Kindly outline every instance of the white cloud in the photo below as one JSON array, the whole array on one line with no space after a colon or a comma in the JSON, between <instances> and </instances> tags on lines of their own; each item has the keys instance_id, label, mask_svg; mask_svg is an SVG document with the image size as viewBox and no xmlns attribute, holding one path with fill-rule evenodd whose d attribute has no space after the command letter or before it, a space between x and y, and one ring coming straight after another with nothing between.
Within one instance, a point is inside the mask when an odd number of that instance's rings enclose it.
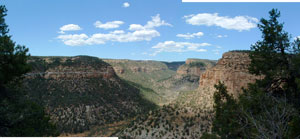
<instances>
[{"instance_id":1,"label":"white cloud","mask_svg":"<svg viewBox=\"0 0 300 139\"><path fill-rule=\"evenodd\" d=\"M62 35L59 35L57 38L63 41L65 45L74 46L87 45L91 45L104 44L109 41L114 42L129 42L144 41L148 41L152 40L152 38L160 36L160 33L155 30L141 30L132 32L128 32L126 33L122 30L117 30L107 33L97 33L90 36L89 37L85 34Z\"/></svg>"},{"instance_id":2,"label":"white cloud","mask_svg":"<svg viewBox=\"0 0 300 139\"><path fill-rule=\"evenodd\" d=\"M122 21L114 21L103 23L99 21L96 21L94 24L96 28L110 29L119 28L120 26L121 25L125 23Z\"/></svg>"},{"instance_id":3,"label":"white cloud","mask_svg":"<svg viewBox=\"0 0 300 139\"><path fill-rule=\"evenodd\" d=\"M193 25L197 25L216 26L221 27L227 29L237 30L240 31L249 30L256 27L257 25L258 19L253 17L245 16L236 16L232 18L227 16L219 16L218 13L211 14L209 13L199 13L201 14L193 15L195 14L184 16L184 19L185 17L187 23Z\"/></svg>"},{"instance_id":4,"label":"white cloud","mask_svg":"<svg viewBox=\"0 0 300 139\"><path fill-rule=\"evenodd\" d=\"M163 20L160 19L160 15L158 14L155 16L150 17L152 18L152 20L147 22L147 24L143 26L139 24L131 24L129 28L129 30L133 31L140 30L145 30L152 29L156 27L165 26L172 26L172 25Z\"/></svg>"},{"instance_id":5,"label":"white cloud","mask_svg":"<svg viewBox=\"0 0 300 139\"><path fill-rule=\"evenodd\" d=\"M68 45L73 46L83 45L86 44L86 39L87 41L88 37L86 34L76 34L72 35L59 35L57 38L62 40L64 43L64 44Z\"/></svg>"},{"instance_id":6,"label":"white cloud","mask_svg":"<svg viewBox=\"0 0 300 139\"><path fill-rule=\"evenodd\" d=\"M155 27L164 26L171 26L171 24L167 23L164 21L160 19L159 14L153 17L152 16L152 20L147 22L147 24L143 26L138 24L131 24L129 27L130 32L126 32L123 30L115 30L108 33L97 33L90 35L92 36L88 36L85 34L81 34L63 35L59 35L57 38L61 40L66 45L74 46L87 45L91 45L104 44L109 41L114 42L127 42L146 41L150 41L154 38L160 36L160 34L156 29L155 31Z\"/></svg>"},{"instance_id":7,"label":"white cloud","mask_svg":"<svg viewBox=\"0 0 300 139\"><path fill-rule=\"evenodd\" d=\"M158 14L155 16L153 16L151 21L148 21L146 25L145 24L145 28L151 28L163 26L172 26L172 25L168 23L163 20L160 19L160 15Z\"/></svg>"},{"instance_id":8,"label":"white cloud","mask_svg":"<svg viewBox=\"0 0 300 139\"><path fill-rule=\"evenodd\" d=\"M139 24L131 24L129 28L129 30L133 31L136 30L144 30L145 28L145 27Z\"/></svg>"},{"instance_id":9,"label":"white cloud","mask_svg":"<svg viewBox=\"0 0 300 139\"><path fill-rule=\"evenodd\" d=\"M206 52L207 50L200 47L208 46L212 45L208 43L197 43L183 42L165 41L166 42L161 42L154 46L152 48L156 50L153 54L150 55L154 56L158 54L158 53L165 52L186 52L190 51L201 52Z\"/></svg>"},{"instance_id":10,"label":"white cloud","mask_svg":"<svg viewBox=\"0 0 300 139\"><path fill-rule=\"evenodd\" d=\"M228 35L217 35L217 38L224 38L228 37Z\"/></svg>"},{"instance_id":11,"label":"white cloud","mask_svg":"<svg viewBox=\"0 0 300 139\"><path fill-rule=\"evenodd\" d=\"M190 34L191 33L183 34L178 34L175 36L180 37L181 37L185 39L188 39L195 38L195 37L199 38L205 34L202 32L196 32L198 33L194 33Z\"/></svg>"},{"instance_id":12,"label":"white cloud","mask_svg":"<svg viewBox=\"0 0 300 139\"><path fill-rule=\"evenodd\" d=\"M127 2L125 2L124 4L123 2L123 7L126 8L130 6L131 5Z\"/></svg>"},{"instance_id":13,"label":"white cloud","mask_svg":"<svg viewBox=\"0 0 300 139\"><path fill-rule=\"evenodd\" d=\"M58 33L64 34L66 30L67 31L74 31L81 30L81 27L79 25L73 24L69 24L65 25L61 27L60 28L60 32Z\"/></svg>"}]
</instances>

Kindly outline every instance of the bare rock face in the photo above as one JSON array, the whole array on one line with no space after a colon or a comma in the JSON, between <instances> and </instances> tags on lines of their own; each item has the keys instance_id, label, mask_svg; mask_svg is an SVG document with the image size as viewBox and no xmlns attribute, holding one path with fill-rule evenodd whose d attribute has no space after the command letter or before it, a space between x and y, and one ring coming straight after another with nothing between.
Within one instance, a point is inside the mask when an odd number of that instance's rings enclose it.
<instances>
[{"instance_id":1,"label":"bare rock face","mask_svg":"<svg viewBox=\"0 0 300 139\"><path fill-rule=\"evenodd\" d=\"M215 64L215 62L210 60L194 59L187 59L184 65L180 66L177 71L177 76L189 76L196 79L198 81L202 73L203 73L208 69L212 68Z\"/></svg>"},{"instance_id":2,"label":"bare rock face","mask_svg":"<svg viewBox=\"0 0 300 139\"><path fill-rule=\"evenodd\" d=\"M199 101L205 102L205 107L209 109L213 109L213 94L215 90L214 85L218 83L220 81L224 83L227 87L228 93L233 95L235 98L239 95L238 94L242 93L242 87L247 88L248 83L254 83L255 81L256 80L261 78L262 77L255 76L249 73L248 70L249 65L251 61L247 52L226 52L228 53L224 53L222 57L218 62L216 66L206 71L202 74L200 78L198 91L200 94L201 98L199 98Z\"/></svg>"}]
</instances>

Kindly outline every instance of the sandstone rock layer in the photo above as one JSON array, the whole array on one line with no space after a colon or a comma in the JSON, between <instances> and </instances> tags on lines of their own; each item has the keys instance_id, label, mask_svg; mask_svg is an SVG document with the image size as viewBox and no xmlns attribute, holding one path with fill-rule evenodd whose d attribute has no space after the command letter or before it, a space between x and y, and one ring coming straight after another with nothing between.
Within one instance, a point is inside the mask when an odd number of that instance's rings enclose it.
<instances>
[{"instance_id":1,"label":"sandstone rock layer","mask_svg":"<svg viewBox=\"0 0 300 139\"><path fill-rule=\"evenodd\" d=\"M28 93L28 97L46 108L47 113L50 115L52 121L57 124L58 130L62 133L73 133L82 132L88 130L94 126L102 125L126 119L145 111L153 105L143 100L138 89L131 86L117 76L110 65L95 57L81 56L76 57L33 57L29 62L33 68L32 72L27 74L24 82L24 86Z\"/></svg>"},{"instance_id":2,"label":"sandstone rock layer","mask_svg":"<svg viewBox=\"0 0 300 139\"><path fill-rule=\"evenodd\" d=\"M212 68L206 71L202 74L200 78L198 92L200 96L199 101L199 103L203 105L203 107L210 109L214 108L213 107L213 94L215 91L214 85L218 83L220 81L224 83L227 87L228 93L233 95L235 98L239 95L238 94L242 93L242 88L247 88L248 83L254 83L256 80L261 78L262 77L255 76L249 73L248 68L251 61L247 52L226 52L228 53L224 53L222 57L218 62L215 67Z\"/></svg>"}]
</instances>

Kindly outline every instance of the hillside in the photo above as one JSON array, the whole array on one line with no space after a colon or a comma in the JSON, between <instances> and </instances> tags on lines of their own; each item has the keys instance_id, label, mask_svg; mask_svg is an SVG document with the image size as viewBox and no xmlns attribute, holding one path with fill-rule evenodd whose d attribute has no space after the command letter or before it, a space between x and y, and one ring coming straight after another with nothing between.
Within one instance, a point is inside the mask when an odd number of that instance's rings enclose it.
<instances>
[{"instance_id":1,"label":"hillside","mask_svg":"<svg viewBox=\"0 0 300 139\"><path fill-rule=\"evenodd\" d=\"M131 123L129 127L118 133L117 135L124 137L137 138L184 138L188 139L191 138L199 138L205 132L210 132L211 128L213 113L213 101L214 85L220 81L224 82L228 87L230 93L236 96L241 92L241 87L247 87L247 83L253 82L259 78L248 73L248 67L250 63L250 60L247 53L243 52L226 52L214 67L212 67L201 73L201 75L198 86L198 89L194 91L181 92L176 99L169 104L146 115L141 116Z\"/></svg>"},{"instance_id":2,"label":"hillside","mask_svg":"<svg viewBox=\"0 0 300 139\"><path fill-rule=\"evenodd\" d=\"M140 116L130 123L127 128L120 132L115 135L125 138L145 138L149 139L156 138L182 138L186 139L193 138L200 138L204 132L209 132L212 119L212 111L208 110L203 110L201 106L197 105L193 101L189 102L190 99L198 99L194 97L197 96L196 92L190 91L192 92L182 92L175 101L167 105L165 105L161 108L150 112L146 115Z\"/></svg>"},{"instance_id":3,"label":"hillside","mask_svg":"<svg viewBox=\"0 0 300 139\"><path fill-rule=\"evenodd\" d=\"M99 126L131 118L141 113L144 113L156 106L152 103L143 99L139 90L125 81L119 78L115 73L112 66L95 57L81 56L77 56L75 57L32 57L29 61L33 68L31 73L27 74L24 80L24 87L28 93L28 97L46 107L46 111L50 114L52 121L57 124L58 130L62 133L73 133L82 132L90 129L94 126Z\"/></svg>"},{"instance_id":4,"label":"hillside","mask_svg":"<svg viewBox=\"0 0 300 139\"><path fill-rule=\"evenodd\" d=\"M165 96L171 95L172 96L174 94L168 94L167 90L164 85L165 84L161 84L161 82L170 78L176 74L176 72L169 69L167 65L161 62L155 61L144 61L124 60L104 59L104 61L112 65L118 76L125 80L126 80L131 83L130 84L139 88L145 98L157 104L165 103L169 98Z\"/></svg>"}]
</instances>

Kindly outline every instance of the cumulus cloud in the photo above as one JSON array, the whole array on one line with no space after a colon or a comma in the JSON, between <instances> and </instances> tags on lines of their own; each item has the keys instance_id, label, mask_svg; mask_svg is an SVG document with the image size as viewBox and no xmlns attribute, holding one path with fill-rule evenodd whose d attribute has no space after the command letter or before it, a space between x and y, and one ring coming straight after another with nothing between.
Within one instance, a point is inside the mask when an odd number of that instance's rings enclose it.
<instances>
[{"instance_id":1,"label":"cumulus cloud","mask_svg":"<svg viewBox=\"0 0 300 139\"><path fill-rule=\"evenodd\" d=\"M57 38L62 40L64 43L64 44L72 46L81 45L87 44L86 43L86 39L89 37L85 34L75 34L73 35L59 35Z\"/></svg>"},{"instance_id":2,"label":"cumulus cloud","mask_svg":"<svg viewBox=\"0 0 300 139\"><path fill-rule=\"evenodd\" d=\"M72 46L89 45L104 44L109 41L114 42L128 42L145 41L149 41L156 37L160 36L160 34L156 29L155 31L155 27L163 26L163 25L167 26L171 26L170 24L160 19L159 15L155 15L157 16L152 17L152 20L147 22L147 24L143 26L138 24L131 24L129 28L130 32L126 32L123 30L115 30L108 33L96 33L89 36L85 34L62 35L59 35L57 38L61 40L67 45Z\"/></svg>"},{"instance_id":3,"label":"cumulus cloud","mask_svg":"<svg viewBox=\"0 0 300 139\"><path fill-rule=\"evenodd\" d=\"M201 48L205 46L209 46L212 44L206 43L198 43L182 42L168 41L164 41L166 42L161 42L152 47L152 48L156 50L153 54L150 55L154 56L158 54L158 53L165 52L186 52L190 51L201 52L205 52L208 50Z\"/></svg>"},{"instance_id":4,"label":"cumulus cloud","mask_svg":"<svg viewBox=\"0 0 300 139\"><path fill-rule=\"evenodd\" d=\"M123 2L123 7L126 8L130 6L131 5L127 2L125 2L124 4Z\"/></svg>"},{"instance_id":5,"label":"cumulus cloud","mask_svg":"<svg viewBox=\"0 0 300 139\"><path fill-rule=\"evenodd\" d=\"M58 33L64 34L66 30L67 31L74 31L81 30L81 27L79 25L73 24L68 24L66 25L65 25L60 28L60 32Z\"/></svg>"},{"instance_id":6,"label":"cumulus cloud","mask_svg":"<svg viewBox=\"0 0 300 139\"><path fill-rule=\"evenodd\" d=\"M190 34L192 33L182 34L178 34L175 36L180 37L181 37L185 39L189 39L197 37L198 38L199 38L205 34L202 32L196 32L198 33L194 33Z\"/></svg>"},{"instance_id":7,"label":"cumulus cloud","mask_svg":"<svg viewBox=\"0 0 300 139\"><path fill-rule=\"evenodd\" d=\"M96 21L94 24L96 28L109 29L119 28L120 26L121 25L125 23L122 21L114 21L103 23L100 21Z\"/></svg>"},{"instance_id":8,"label":"cumulus cloud","mask_svg":"<svg viewBox=\"0 0 300 139\"><path fill-rule=\"evenodd\" d=\"M139 24L132 24L129 26L129 30L133 31L136 30L144 30L145 29L144 26L143 26Z\"/></svg>"},{"instance_id":9,"label":"cumulus cloud","mask_svg":"<svg viewBox=\"0 0 300 139\"><path fill-rule=\"evenodd\" d=\"M199 13L201 14L193 15L195 14L184 16L184 19L185 17L187 23L192 25L196 25L200 26L201 25L212 26L216 26L221 27L227 29L236 30L240 31L249 30L256 27L257 25L258 19L253 17L245 16L236 16L232 18L227 16L219 16L218 13L210 14L212 13Z\"/></svg>"},{"instance_id":10,"label":"cumulus cloud","mask_svg":"<svg viewBox=\"0 0 300 139\"><path fill-rule=\"evenodd\" d=\"M163 26L172 26L172 25L168 23L163 20L160 19L160 15L158 13L156 16L152 16L152 20L147 22L147 25L146 23L145 28L151 28Z\"/></svg>"},{"instance_id":11,"label":"cumulus cloud","mask_svg":"<svg viewBox=\"0 0 300 139\"><path fill-rule=\"evenodd\" d=\"M146 25L143 26L139 24L131 24L129 28L129 30L133 31L142 30L147 30L152 29L156 27L165 26L172 26L172 25L163 20L160 19L160 15L158 14L155 16L150 17L153 19L149 21L148 21Z\"/></svg>"}]
</instances>

